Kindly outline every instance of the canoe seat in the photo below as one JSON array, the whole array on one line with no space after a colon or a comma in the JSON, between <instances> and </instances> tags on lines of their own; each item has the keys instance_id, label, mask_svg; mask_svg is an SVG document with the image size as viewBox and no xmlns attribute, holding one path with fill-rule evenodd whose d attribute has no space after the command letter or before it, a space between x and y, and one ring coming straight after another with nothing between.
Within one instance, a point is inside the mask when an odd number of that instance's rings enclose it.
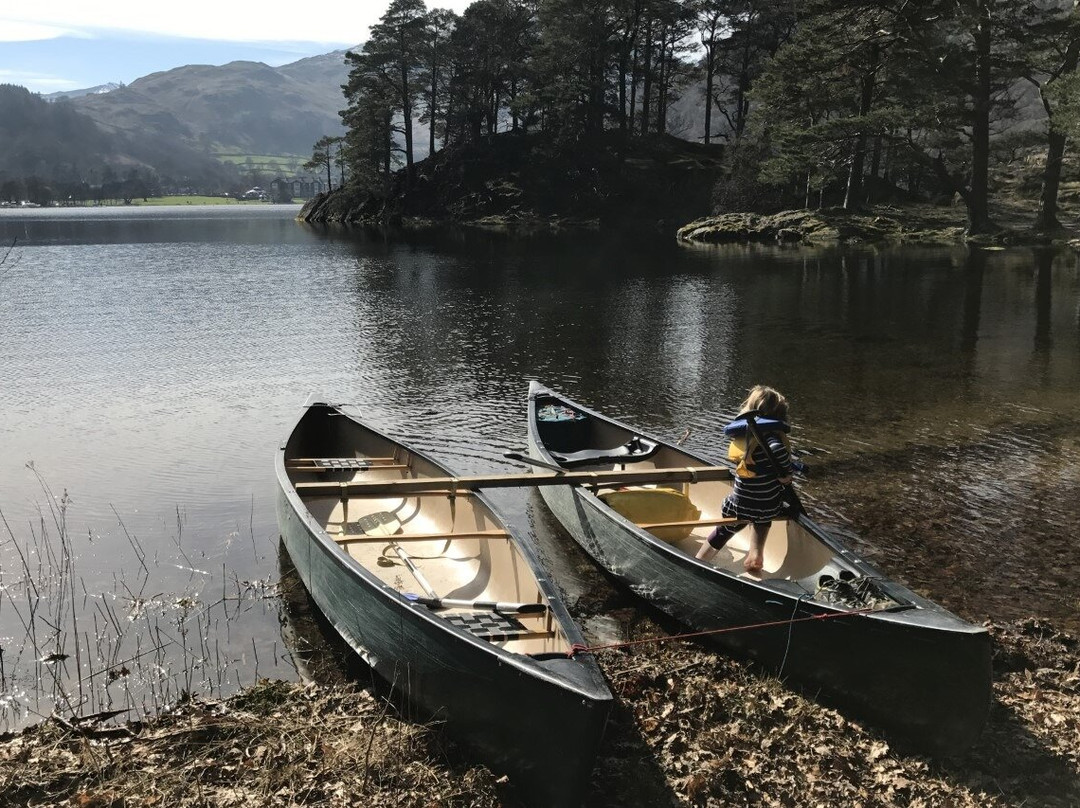
<instances>
[{"instance_id":1,"label":"canoe seat","mask_svg":"<svg viewBox=\"0 0 1080 808\"><path fill-rule=\"evenodd\" d=\"M623 445L605 449L588 449L575 452L559 453L553 452L552 456L562 466L566 468L572 468L584 465L595 464L635 462L649 458L660 448L658 443L635 435Z\"/></svg>"},{"instance_id":2,"label":"canoe seat","mask_svg":"<svg viewBox=\"0 0 1080 808\"><path fill-rule=\"evenodd\" d=\"M316 458L291 458L286 461L287 467L292 469L315 471L355 470L365 470L377 466L385 468L407 468L407 466L400 465L394 457L320 457Z\"/></svg>"},{"instance_id":3,"label":"canoe seat","mask_svg":"<svg viewBox=\"0 0 1080 808\"><path fill-rule=\"evenodd\" d=\"M664 487L646 487L630 486L600 494L599 498L615 511L636 524L649 523L655 524L650 530L660 540L672 542L687 538L695 527L695 521L700 518L701 512L685 493Z\"/></svg>"},{"instance_id":4,"label":"canoe seat","mask_svg":"<svg viewBox=\"0 0 1080 808\"><path fill-rule=\"evenodd\" d=\"M486 639L499 641L517 638L532 633L520 621L509 615L494 610L474 613L454 614L447 615L444 619L450 623L464 629L477 636Z\"/></svg>"}]
</instances>

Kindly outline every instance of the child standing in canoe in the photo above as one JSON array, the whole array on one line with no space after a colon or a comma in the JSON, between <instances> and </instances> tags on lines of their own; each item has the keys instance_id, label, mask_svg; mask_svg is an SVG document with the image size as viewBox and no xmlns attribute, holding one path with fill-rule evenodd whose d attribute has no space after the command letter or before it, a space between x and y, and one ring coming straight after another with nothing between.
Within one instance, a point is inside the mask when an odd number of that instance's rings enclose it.
<instances>
[{"instance_id":1,"label":"child standing in canoe","mask_svg":"<svg viewBox=\"0 0 1080 808\"><path fill-rule=\"evenodd\" d=\"M772 520L787 510L788 506L784 499L784 489L792 480L792 463L787 434L789 427L786 422L788 407L785 397L771 387L759 385L752 388L740 408L740 416L725 428L725 433L733 438L728 457L738 462L733 490L722 502L722 516L751 522L752 534L749 551L744 561L746 572L759 573L763 566L763 551ZM745 526L739 525L717 525L697 553L698 560L711 560L733 535ZM746 413L753 414L757 428L756 432L768 446L776 466L749 426L745 417Z\"/></svg>"}]
</instances>

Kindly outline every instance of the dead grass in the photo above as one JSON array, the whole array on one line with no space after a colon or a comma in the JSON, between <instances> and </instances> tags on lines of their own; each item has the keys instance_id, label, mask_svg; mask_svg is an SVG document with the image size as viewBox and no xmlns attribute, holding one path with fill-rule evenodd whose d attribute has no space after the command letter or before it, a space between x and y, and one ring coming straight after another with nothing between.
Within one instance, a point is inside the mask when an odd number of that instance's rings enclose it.
<instances>
[{"instance_id":1,"label":"dead grass","mask_svg":"<svg viewBox=\"0 0 1080 808\"><path fill-rule=\"evenodd\" d=\"M437 728L412 725L396 719L369 692L349 687L326 689L298 684L264 681L228 701L189 701L150 723L114 728L78 728L49 720L0 744L0 789L6 805L52 805L85 808L225 806L366 805L375 808L410 805L498 806L496 777L480 766L452 763Z\"/></svg>"},{"instance_id":2,"label":"dead grass","mask_svg":"<svg viewBox=\"0 0 1080 808\"><path fill-rule=\"evenodd\" d=\"M618 696L632 714L632 727L623 722L618 735L638 735L671 797L667 804L703 806L948 806L952 808L995 806L1076 806L1080 801L1080 664L1077 641L1033 620L992 629L996 648L994 700L989 725L979 743L964 758L941 763L893 747L879 733L720 656L694 649L670 649L661 654L621 654L604 665ZM605 792L620 797L609 802L593 801L593 805L646 805L619 793L618 767L608 757L598 771Z\"/></svg>"},{"instance_id":3,"label":"dead grass","mask_svg":"<svg viewBox=\"0 0 1080 808\"><path fill-rule=\"evenodd\" d=\"M695 645L663 644L602 653L602 662L618 700L589 793L581 795L586 806L946 806L960 808L992 806L1072 806L1080 803L1080 642L1037 620L992 627L995 643L995 697L989 725L980 742L964 758L942 763L896 749L875 731L796 693L739 663ZM146 724L77 726L54 719L0 740L0 790L5 805L50 805L89 808L144 806L409 806L512 806L520 803L506 783L445 739L437 728L402 722L388 705L362 689L264 681L229 700L190 700ZM659 631L650 623L643 623L639 637Z\"/></svg>"}]
</instances>

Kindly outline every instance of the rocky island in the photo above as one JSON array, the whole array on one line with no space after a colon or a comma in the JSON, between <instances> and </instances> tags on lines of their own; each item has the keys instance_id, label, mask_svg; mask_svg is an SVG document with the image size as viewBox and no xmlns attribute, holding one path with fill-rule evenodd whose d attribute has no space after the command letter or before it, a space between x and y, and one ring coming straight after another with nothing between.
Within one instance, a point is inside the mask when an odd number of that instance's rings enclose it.
<instances>
[{"instance_id":1,"label":"rocky island","mask_svg":"<svg viewBox=\"0 0 1080 808\"><path fill-rule=\"evenodd\" d=\"M627 139L615 133L567 148L545 138L506 132L483 142L450 146L415 164L412 177L402 168L383 189L374 190L348 185L308 201L297 217L305 222L385 228L402 234L436 228L480 228L529 233L590 229L675 238L686 244L765 243L816 245L832 243L958 243L966 240L991 245L1072 243L1080 249L1080 181L1066 183L1060 197L1062 228L1058 233L1036 233L1033 228L1039 201L1029 191L1038 172L1037 166L1000 176L990 215L999 229L976 237L969 234L964 206L955 199L933 201L891 189L889 202L847 209L838 205L785 210L783 193L755 194L758 211L729 210L743 192L747 179L731 169L731 155L724 146L695 144L669 136Z\"/></svg>"},{"instance_id":2,"label":"rocky island","mask_svg":"<svg viewBox=\"0 0 1080 808\"><path fill-rule=\"evenodd\" d=\"M724 146L701 146L669 136L630 139L611 132L597 139L565 146L545 137L505 132L482 142L449 146L416 163L411 177L405 169L395 172L386 187L375 191L348 185L309 201L298 216L308 222L392 227L404 230L451 226L561 230L569 228L637 229L671 234L686 221L711 208L710 193L722 173Z\"/></svg>"}]
</instances>

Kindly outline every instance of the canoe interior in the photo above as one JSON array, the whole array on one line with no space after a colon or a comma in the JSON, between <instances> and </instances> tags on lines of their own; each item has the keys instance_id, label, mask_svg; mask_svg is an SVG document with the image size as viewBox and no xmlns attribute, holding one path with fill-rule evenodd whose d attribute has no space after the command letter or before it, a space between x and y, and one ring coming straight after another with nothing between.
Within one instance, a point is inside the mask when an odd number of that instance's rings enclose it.
<instances>
[{"instance_id":1,"label":"canoe interior","mask_svg":"<svg viewBox=\"0 0 1080 808\"><path fill-rule=\"evenodd\" d=\"M404 594L462 600L549 605L532 569L498 515L478 496L468 493L410 496L328 496L323 492L302 497L305 508L343 554L347 554L384 585ZM329 408L312 407L302 419L285 449L285 466L291 483L395 480L447 476L447 470ZM572 645L549 608L526 612L485 608L436 608L431 612L511 653L534 655L566 654ZM377 519L390 523L383 528Z\"/></svg>"},{"instance_id":2,"label":"canoe interior","mask_svg":"<svg viewBox=\"0 0 1080 808\"><path fill-rule=\"evenodd\" d=\"M751 527L747 526L734 535L709 563L715 567L740 578L773 582L787 581L796 594L834 604L883 609L907 604L879 590L854 593L843 582L861 577L861 571L798 521L779 519L772 524L764 550L764 565L760 573L748 573L742 565L750 546ZM535 427L540 443L556 463L572 457L575 470L669 469L702 466L703 459L645 437L622 425L575 408L567 401L552 395L540 394L534 399ZM734 490L732 481L716 480L661 486L678 494L686 502L683 514L668 506L650 514L648 503L638 510L632 506L633 492L621 488L617 497L608 497L617 490L600 487L593 492L632 522L687 556L694 557L720 518L723 499ZM635 446L643 447L638 456L627 448ZM641 491L640 499L649 500L649 491ZM676 525L671 527L644 527L651 524ZM873 585L864 579L864 588ZM545 420L545 415L558 420Z\"/></svg>"}]
</instances>

